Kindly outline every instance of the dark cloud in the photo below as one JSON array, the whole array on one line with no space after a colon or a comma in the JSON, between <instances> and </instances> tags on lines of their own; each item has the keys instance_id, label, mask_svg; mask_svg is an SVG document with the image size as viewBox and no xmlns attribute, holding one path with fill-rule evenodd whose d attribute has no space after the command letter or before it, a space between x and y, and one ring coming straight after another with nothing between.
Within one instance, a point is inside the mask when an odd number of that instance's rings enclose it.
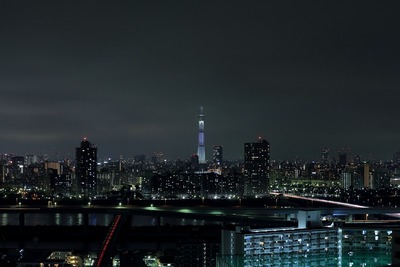
<instances>
[{"instance_id":1,"label":"dark cloud","mask_svg":"<svg viewBox=\"0 0 400 267\"><path fill-rule=\"evenodd\" d=\"M0 152L30 153L52 151L71 155L84 135L97 144L102 155L131 155L161 151L167 156L185 158L196 151L197 113L200 105L205 106L206 122L206 141L208 157L213 144L223 144L227 159L242 158L243 144L262 136L271 141L272 157L280 159L298 156L310 159L319 159L321 147L330 147L335 152L341 147L351 147L354 153L365 155L372 153L378 158L389 158L394 150L399 148L400 125L396 121L400 114L399 99L399 22L395 3L379 3L375 1L351 1L336 3L304 1L251 2L233 1L188 2L180 1L130 1L124 2L90 1L3 1L0 5L0 119Z\"/></svg>"}]
</instances>

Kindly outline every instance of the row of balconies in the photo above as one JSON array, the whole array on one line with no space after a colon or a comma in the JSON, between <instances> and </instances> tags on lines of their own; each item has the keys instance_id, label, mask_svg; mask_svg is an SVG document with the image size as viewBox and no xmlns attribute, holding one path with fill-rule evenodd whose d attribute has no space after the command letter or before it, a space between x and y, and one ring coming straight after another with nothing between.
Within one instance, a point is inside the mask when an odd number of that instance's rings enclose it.
<instances>
[{"instance_id":1,"label":"row of balconies","mask_svg":"<svg viewBox=\"0 0 400 267\"><path fill-rule=\"evenodd\" d=\"M270 243L289 242L310 242L320 240L326 242L335 242L339 239L336 237L330 237L326 238L326 236L312 236L311 238L307 236L303 237L299 236L300 237L288 238L276 238L272 237L262 238L253 238L246 240L245 244L250 243L248 244L259 243Z\"/></svg>"}]
</instances>

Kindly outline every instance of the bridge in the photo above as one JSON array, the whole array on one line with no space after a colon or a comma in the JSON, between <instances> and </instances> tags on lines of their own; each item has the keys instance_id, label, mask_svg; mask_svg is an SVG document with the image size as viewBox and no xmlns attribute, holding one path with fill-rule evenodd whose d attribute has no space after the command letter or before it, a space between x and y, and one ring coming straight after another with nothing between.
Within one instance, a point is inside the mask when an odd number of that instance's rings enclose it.
<instances>
[{"instance_id":1,"label":"bridge","mask_svg":"<svg viewBox=\"0 0 400 267\"><path fill-rule=\"evenodd\" d=\"M368 207L326 200L284 194L283 197L298 199L326 204L326 207L291 207L287 208L283 207L252 207L240 206L220 207L204 206L182 207L163 205L156 206L151 204L147 206L127 205L108 205L110 206L88 204L83 206L79 205L34 206L24 205L16 205L0 206L0 213L11 213L18 214L19 218L19 224L22 228L25 224L25 214L34 213L55 214L59 213L72 214L83 213L84 221L84 225L87 227L89 214L113 214L114 218L99 250L98 256L93 266L108 266L111 253L115 247L115 242L122 227L123 223L129 220L129 216L136 215L151 216L157 218L157 224L160 225L160 218L167 217L173 218L192 219L219 222L222 224L228 223L252 225L257 224L263 224L267 225L273 220L280 221L294 217L301 211L319 211L321 215L344 216L374 214L393 216L395 218L399 216L400 212L399 208L387 207Z\"/></svg>"},{"instance_id":2,"label":"bridge","mask_svg":"<svg viewBox=\"0 0 400 267\"><path fill-rule=\"evenodd\" d=\"M311 211L316 210L320 211L322 215L358 215L374 214L387 215L397 217L400 213L400 209L393 207L367 207L343 203L343 206L325 207L298 207L294 208L270 207L244 207L240 206L232 207L214 207L206 206L184 207L166 206L168 205L158 206L146 206L148 207L124 205L126 206L102 206L90 205L81 207L72 205L51 207L44 206L40 207L18 206L0 206L0 213L15 213L19 214L20 225L24 225L24 215L28 213L44 213L48 214L65 213L75 214L79 213L83 214L85 219L90 214L111 214L140 215L158 217L164 217L202 220L219 222L224 223L239 223L243 224L264 223L276 219L290 215L295 215L300 211ZM332 206L337 204L330 202Z\"/></svg>"}]
</instances>

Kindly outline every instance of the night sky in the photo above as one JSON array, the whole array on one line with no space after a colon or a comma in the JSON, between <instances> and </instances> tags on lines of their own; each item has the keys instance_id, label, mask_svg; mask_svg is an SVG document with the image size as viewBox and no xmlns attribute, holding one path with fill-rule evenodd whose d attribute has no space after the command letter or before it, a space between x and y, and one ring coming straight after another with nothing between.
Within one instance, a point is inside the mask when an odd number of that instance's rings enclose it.
<instances>
[{"instance_id":1,"label":"night sky","mask_svg":"<svg viewBox=\"0 0 400 267\"><path fill-rule=\"evenodd\" d=\"M197 151L197 117L200 106L204 106L206 155L210 159L213 145L223 145L225 159L243 159L243 143L255 141L260 135L271 143L271 158L278 160L300 158L319 161L322 148L329 147L333 157L337 157L340 147L350 148L353 154L361 154L364 160L370 153L377 159L391 159L393 151L400 148L400 18L395 1L126 1L0 1L0 153L45 153L73 157L76 148L84 136L97 145L100 156L131 156L143 153L149 155L159 150L168 158L186 158Z\"/></svg>"}]
</instances>

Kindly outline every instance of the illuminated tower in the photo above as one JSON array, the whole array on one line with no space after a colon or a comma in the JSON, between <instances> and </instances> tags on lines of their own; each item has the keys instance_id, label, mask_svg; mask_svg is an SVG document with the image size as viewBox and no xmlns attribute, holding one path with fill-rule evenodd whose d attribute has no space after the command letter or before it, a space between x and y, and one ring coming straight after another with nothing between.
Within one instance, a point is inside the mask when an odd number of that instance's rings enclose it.
<instances>
[{"instance_id":1,"label":"illuminated tower","mask_svg":"<svg viewBox=\"0 0 400 267\"><path fill-rule=\"evenodd\" d=\"M198 142L198 152L199 164L203 164L206 162L205 155L204 136L204 120L203 107L200 107L200 113L198 116L199 125Z\"/></svg>"},{"instance_id":2,"label":"illuminated tower","mask_svg":"<svg viewBox=\"0 0 400 267\"><path fill-rule=\"evenodd\" d=\"M81 143L80 147L76 147L76 174L78 185L78 191L81 196L86 197L91 197L96 195L97 183L97 176L96 172L97 164L97 147L92 144L85 138Z\"/></svg>"}]
</instances>

